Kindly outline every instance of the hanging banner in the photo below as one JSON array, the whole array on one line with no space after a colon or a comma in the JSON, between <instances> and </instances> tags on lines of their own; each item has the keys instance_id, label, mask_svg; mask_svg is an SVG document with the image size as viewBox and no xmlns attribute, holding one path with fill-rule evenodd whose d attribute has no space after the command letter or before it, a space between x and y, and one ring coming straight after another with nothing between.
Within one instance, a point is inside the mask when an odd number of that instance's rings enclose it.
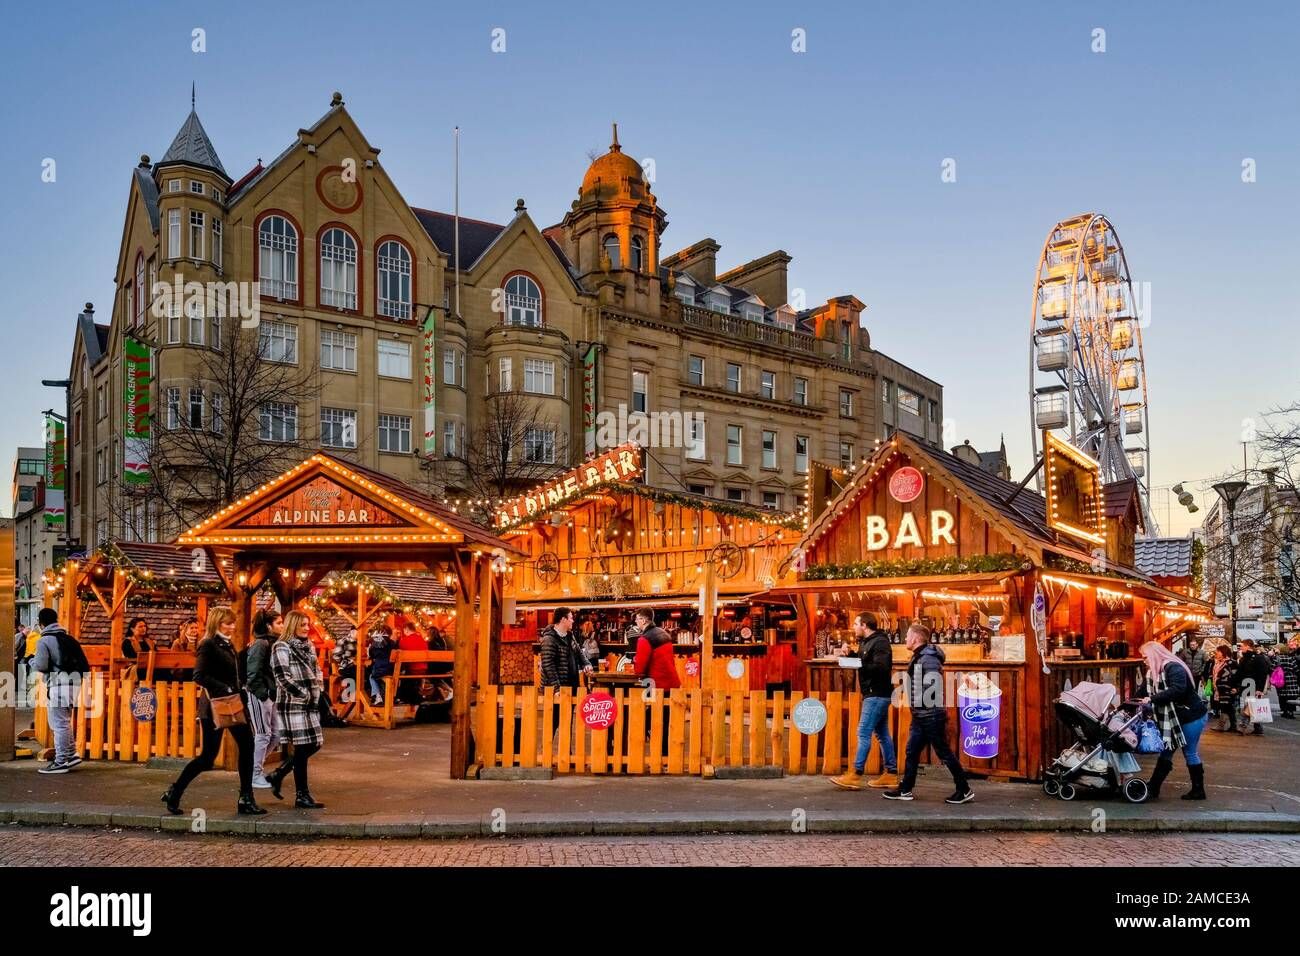
<instances>
[{"instance_id":1,"label":"hanging banner","mask_svg":"<svg viewBox=\"0 0 1300 956\"><path fill-rule=\"evenodd\" d=\"M436 421L435 388L437 371L435 337L435 310L430 307L423 323L422 330L424 361L424 382L423 391L424 413L424 440L423 451L426 456L434 455L436 448Z\"/></svg>"},{"instance_id":2,"label":"hanging banner","mask_svg":"<svg viewBox=\"0 0 1300 956\"><path fill-rule=\"evenodd\" d=\"M47 415L45 423L46 448L45 523L46 528L62 528L65 523L65 444L64 423Z\"/></svg>"},{"instance_id":3,"label":"hanging banner","mask_svg":"<svg viewBox=\"0 0 1300 956\"><path fill-rule=\"evenodd\" d=\"M590 457L596 453L596 448L597 360L598 344L592 343L583 357L583 425L585 454Z\"/></svg>"},{"instance_id":4,"label":"hanging banner","mask_svg":"<svg viewBox=\"0 0 1300 956\"><path fill-rule=\"evenodd\" d=\"M149 346L127 335L124 346L124 415L123 482L129 484L145 484L150 480L149 469L150 422L151 416L151 359Z\"/></svg>"}]
</instances>

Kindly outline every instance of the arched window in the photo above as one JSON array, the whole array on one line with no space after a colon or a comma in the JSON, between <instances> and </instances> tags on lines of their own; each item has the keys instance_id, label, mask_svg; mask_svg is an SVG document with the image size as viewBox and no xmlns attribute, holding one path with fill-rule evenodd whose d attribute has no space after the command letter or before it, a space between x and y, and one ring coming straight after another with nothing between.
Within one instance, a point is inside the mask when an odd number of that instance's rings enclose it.
<instances>
[{"instance_id":1,"label":"arched window","mask_svg":"<svg viewBox=\"0 0 1300 956\"><path fill-rule=\"evenodd\" d=\"M133 326L137 328L143 327L145 315L146 289L145 282L145 261L141 252L137 257L135 268L134 293L134 317Z\"/></svg>"},{"instance_id":2,"label":"arched window","mask_svg":"<svg viewBox=\"0 0 1300 956\"><path fill-rule=\"evenodd\" d=\"M376 254L378 297L378 311L381 316L405 320L411 318L412 292L412 259L410 253L403 244L394 239L382 242Z\"/></svg>"},{"instance_id":3,"label":"arched window","mask_svg":"<svg viewBox=\"0 0 1300 956\"><path fill-rule=\"evenodd\" d=\"M355 241L343 228L330 228L322 235L320 245L320 301L322 305L344 309L355 310L357 305L357 249Z\"/></svg>"},{"instance_id":4,"label":"arched window","mask_svg":"<svg viewBox=\"0 0 1300 956\"><path fill-rule=\"evenodd\" d=\"M530 277L521 274L510 277L505 284L506 302L506 325L542 326L542 296L539 287Z\"/></svg>"},{"instance_id":5,"label":"arched window","mask_svg":"<svg viewBox=\"0 0 1300 956\"><path fill-rule=\"evenodd\" d=\"M644 249L643 240L638 235L631 238L630 249L630 265L633 271L640 273L644 271L645 264L644 259Z\"/></svg>"},{"instance_id":6,"label":"arched window","mask_svg":"<svg viewBox=\"0 0 1300 956\"><path fill-rule=\"evenodd\" d=\"M605 254L609 257L611 269L617 269L621 268L620 259L620 250L619 241L616 235L612 234L606 236L603 242L603 247Z\"/></svg>"},{"instance_id":7,"label":"arched window","mask_svg":"<svg viewBox=\"0 0 1300 956\"><path fill-rule=\"evenodd\" d=\"M272 215L265 218L259 226L259 277L261 294L283 299L298 299L298 248L299 240L297 230L286 218Z\"/></svg>"}]
</instances>

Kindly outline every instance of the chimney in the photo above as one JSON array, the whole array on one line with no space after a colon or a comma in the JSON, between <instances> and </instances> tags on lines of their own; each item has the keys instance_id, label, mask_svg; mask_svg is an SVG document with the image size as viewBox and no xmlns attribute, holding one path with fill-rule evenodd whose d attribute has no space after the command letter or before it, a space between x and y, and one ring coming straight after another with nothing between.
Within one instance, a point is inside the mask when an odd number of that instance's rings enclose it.
<instances>
[{"instance_id":1,"label":"chimney","mask_svg":"<svg viewBox=\"0 0 1300 956\"><path fill-rule=\"evenodd\" d=\"M792 257L781 249L768 254L736 267L718 277L719 281L742 288L757 295L769 309L788 304L787 269Z\"/></svg>"},{"instance_id":2,"label":"chimney","mask_svg":"<svg viewBox=\"0 0 1300 956\"><path fill-rule=\"evenodd\" d=\"M707 286L716 285L716 255L720 248L719 244L711 238L706 238L689 247L662 259L660 264L672 271L684 272L698 282Z\"/></svg>"}]
</instances>

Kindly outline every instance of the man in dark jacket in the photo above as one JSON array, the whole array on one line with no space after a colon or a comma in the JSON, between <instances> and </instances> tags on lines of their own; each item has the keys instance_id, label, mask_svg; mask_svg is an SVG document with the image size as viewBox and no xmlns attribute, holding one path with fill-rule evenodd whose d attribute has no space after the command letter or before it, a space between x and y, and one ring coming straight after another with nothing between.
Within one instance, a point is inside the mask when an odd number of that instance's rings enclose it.
<instances>
[{"instance_id":1,"label":"man in dark jacket","mask_svg":"<svg viewBox=\"0 0 1300 956\"><path fill-rule=\"evenodd\" d=\"M555 608L552 624L543 630L540 636L540 666L542 687L548 687L577 689L579 685L579 674L594 670L583 655L574 631L574 613L569 607Z\"/></svg>"},{"instance_id":2,"label":"man in dark jacket","mask_svg":"<svg viewBox=\"0 0 1300 956\"><path fill-rule=\"evenodd\" d=\"M1265 655L1259 651L1253 640L1247 639L1241 642L1242 653L1239 660L1235 679L1240 691L1240 699L1244 708L1247 697L1267 697L1273 668ZM1263 724L1252 723L1243 711L1243 724L1237 731L1243 735L1250 733L1257 735L1263 735ZM1250 725L1254 728L1248 731L1245 725Z\"/></svg>"},{"instance_id":3,"label":"man in dark jacket","mask_svg":"<svg viewBox=\"0 0 1300 956\"><path fill-rule=\"evenodd\" d=\"M929 628L914 623L907 632L906 645L913 654L907 670L906 696L912 720L906 748L903 778L897 789L887 791L882 795L887 799L909 801L913 799L913 789L918 771L920 755L926 746L930 746L952 775L956 789L944 802L958 805L973 800L974 794L969 785L964 770L947 742L947 717L944 705L943 673L944 655L941 649L931 643Z\"/></svg>"},{"instance_id":4,"label":"man in dark jacket","mask_svg":"<svg viewBox=\"0 0 1300 956\"><path fill-rule=\"evenodd\" d=\"M876 616L870 612L862 612L855 617L854 628L858 646L857 656L861 662L858 678L863 700L859 726L857 731L858 745L852 771L829 779L840 789L861 790L864 784L862 778L873 734L880 743L883 772L865 784L871 788L891 789L898 786L896 754L888 723L893 686L892 679L892 650L886 635L879 631Z\"/></svg>"}]
</instances>

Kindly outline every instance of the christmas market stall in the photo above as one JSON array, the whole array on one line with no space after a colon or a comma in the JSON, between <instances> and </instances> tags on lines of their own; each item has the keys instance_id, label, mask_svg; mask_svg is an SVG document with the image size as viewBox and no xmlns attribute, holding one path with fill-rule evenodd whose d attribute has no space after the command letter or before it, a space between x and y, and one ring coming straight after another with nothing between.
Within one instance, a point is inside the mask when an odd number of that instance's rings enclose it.
<instances>
[{"instance_id":1,"label":"christmas market stall","mask_svg":"<svg viewBox=\"0 0 1300 956\"><path fill-rule=\"evenodd\" d=\"M473 668L490 679L493 669L492 653L501 626L502 580L511 560L523 556L515 547L422 492L387 475L318 452L275 479L204 520L179 537L179 544L206 549L220 574L238 620L234 641L241 649L248 640L253 597L264 585L271 587L284 609L310 600L314 590L331 571L403 572L418 570L438 578L453 589L456 627L452 638L451 777L463 778L470 764L470 708ZM363 721L391 723L391 715L362 714ZM364 602L352 612L365 616Z\"/></svg>"},{"instance_id":2,"label":"christmas market stall","mask_svg":"<svg viewBox=\"0 0 1300 956\"><path fill-rule=\"evenodd\" d=\"M896 434L856 471L826 508L813 518L794 556L799 580L770 589L763 599L790 601L798 610L798 638L809 689L856 697L856 674L842 650L851 640L853 618L869 610L893 642L896 676L900 678L910 655L903 643L910 624L925 624L946 655L945 702L955 711L949 726L963 764L978 774L1033 780L1062 744L1052 704L1063 689L1084 680L1112 683L1124 696L1137 691L1144 670L1137 649L1148 640L1170 642L1179 632L1195 629L1211 609L1201 601L1164 588L1133 568L1135 532L1139 514L1132 487L1106 491L1097 462L1048 433L1042 462L1047 496L998 477L965 460ZM907 710L895 708L891 717L899 734L906 734Z\"/></svg>"},{"instance_id":3,"label":"christmas market stall","mask_svg":"<svg viewBox=\"0 0 1300 956\"><path fill-rule=\"evenodd\" d=\"M794 673L794 613L768 605L751 607L745 596L774 583L778 566L797 538L799 523L789 515L641 485L642 451L628 444L599 455L532 492L502 503L495 514L498 531L528 556L512 564L506 579L507 608L515 613L502 632L501 683L533 684L537 675L537 640L558 606L574 609L579 636L598 663L596 683L618 683L617 674L631 670L635 612L648 608L674 641L675 661L682 686L743 690L790 684Z\"/></svg>"}]
</instances>

